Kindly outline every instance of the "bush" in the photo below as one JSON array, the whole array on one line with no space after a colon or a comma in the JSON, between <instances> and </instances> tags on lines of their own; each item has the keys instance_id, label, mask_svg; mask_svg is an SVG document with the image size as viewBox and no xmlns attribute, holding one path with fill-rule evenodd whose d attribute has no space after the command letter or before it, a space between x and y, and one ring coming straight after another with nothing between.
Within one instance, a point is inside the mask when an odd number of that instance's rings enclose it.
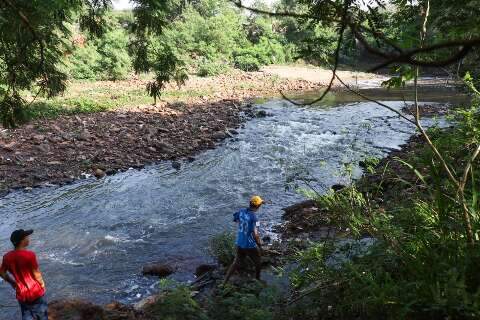
<instances>
[{"instance_id":1,"label":"bush","mask_svg":"<svg viewBox=\"0 0 480 320\"><path fill-rule=\"evenodd\" d=\"M215 320L268 320L279 319L274 316L273 307L278 297L278 295L274 288L265 288L261 283L255 282L239 287L228 287L221 291L219 295L213 297L208 308L208 314L210 319Z\"/></svg>"},{"instance_id":2,"label":"bush","mask_svg":"<svg viewBox=\"0 0 480 320\"><path fill-rule=\"evenodd\" d=\"M292 274L292 282L299 290L311 290L313 286L322 289L312 291L303 303L316 306L315 310L305 311L302 304L292 312L298 317L315 319L326 314L332 318L391 319L476 319L480 317L480 277L478 271L480 255L477 247L472 248L467 244L463 215L463 207L455 197L457 189L437 163L431 149L426 146L409 153L407 173L379 167L377 173L390 180L377 182L389 186L384 194L381 208L369 192L359 192L353 186L338 192L315 197L323 211L333 218L334 223L349 229L353 238L368 235L376 241L360 254L352 255L351 259L332 265L332 246L338 248L338 242L330 241L317 244L297 256L297 268ZM448 163L455 171L470 159L468 146L477 145L479 140L480 115L477 110L479 102L474 99L472 109L457 111L455 128L430 130L432 140ZM480 223L478 216L478 191L480 187L474 168L465 193L471 214L472 228L479 231ZM395 192L390 191L394 183ZM378 186L377 190L386 190Z\"/></svg>"},{"instance_id":3,"label":"bush","mask_svg":"<svg viewBox=\"0 0 480 320\"><path fill-rule=\"evenodd\" d=\"M99 53L94 45L85 45L87 46L76 48L73 53L73 54L67 57L67 66L68 72L70 77L76 79L87 79L94 80L98 78L98 74L102 71L99 68L99 63L98 63L101 58Z\"/></svg>"},{"instance_id":4,"label":"bush","mask_svg":"<svg viewBox=\"0 0 480 320\"><path fill-rule=\"evenodd\" d=\"M239 55L241 56L236 56L234 60L235 66L237 68L244 71L259 71L260 69L261 64L256 57L255 57L248 55Z\"/></svg>"},{"instance_id":5,"label":"bush","mask_svg":"<svg viewBox=\"0 0 480 320\"><path fill-rule=\"evenodd\" d=\"M204 60L198 65L197 70L197 74L202 77L219 75L220 74L225 73L227 69L228 69L226 65L221 63L216 62L212 62L205 60Z\"/></svg>"},{"instance_id":6,"label":"bush","mask_svg":"<svg viewBox=\"0 0 480 320\"><path fill-rule=\"evenodd\" d=\"M231 233L226 232L217 235L211 238L209 242L209 254L216 258L218 262L224 266L229 266L233 261L235 257L236 252L235 241L235 236Z\"/></svg>"},{"instance_id":7,"label":"bush","mask_svg":"<svg viewBox=\"0 0 480 320\"><path fill-rule=\"evenodd\" d=\"M157 320L204 320L208 319L207 317L196 301L192 298L190 290L186 287L178 287L170 291L165 293L153 304L148 305L145 310L148 319Z\"/></svg>"},{"instance_id":8,"label":"bush","mask_svg":"<svg viewBox=\"0 0 480 320\"><path fill-rule=\"evenodd\" d=\"M128 39L125 31L121 29L117 29L108 32L100 38L96 40L96 45L100 58L98 61L98 69L101 70L100 79L113 80L125 79L131 71L131 62L130 57L127 51Z\"/></svg>"},{"instance_id":9,"label":"bush","mask_svg":"<svg viewBox=\"0 0 480 320\"><path fill-rule=\"evenodd\" d=\"M67 56L65 63L67 70L66 70L70 77L76 79L103 80L114 80L125 79L132 70L131 61L128 51L128 37L123 20L119 20L122 16L115 18L109 16L109 20L108 31L98 38L91 38L84 36L85 42L74 48L71 55Z\"/></svg>"}]
</instances>

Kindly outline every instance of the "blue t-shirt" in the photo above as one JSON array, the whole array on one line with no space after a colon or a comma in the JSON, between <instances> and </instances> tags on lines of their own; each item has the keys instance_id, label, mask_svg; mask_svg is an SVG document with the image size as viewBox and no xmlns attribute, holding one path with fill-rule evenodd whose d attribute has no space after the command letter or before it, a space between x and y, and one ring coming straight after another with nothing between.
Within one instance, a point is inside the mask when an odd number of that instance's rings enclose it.
<instances>
[{"instance_id":1,"label":"blue t-shirt","mask_svg":"<svg viewBox=\"0 0 480 320\"><path fill-rule=\"evenodd\" d=\"M246 208L247 209L242 209L234 214L234 221L239 223L236 244L238 247L246 249L251 248L256 248L257 245L254 236L254 230L257 222L257 218L254 212Z\"/></svg>"}]
</instances>

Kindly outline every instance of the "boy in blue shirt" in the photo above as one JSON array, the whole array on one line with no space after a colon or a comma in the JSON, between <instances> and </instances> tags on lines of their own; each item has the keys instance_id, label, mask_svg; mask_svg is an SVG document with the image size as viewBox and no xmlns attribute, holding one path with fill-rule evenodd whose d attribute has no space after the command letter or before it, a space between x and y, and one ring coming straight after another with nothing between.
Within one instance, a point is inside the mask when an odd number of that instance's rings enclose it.
<instances>
[{"instance_id":1,"label":"boy in blue shirt","mask_svg":"<svg viewBox=\"0 0 480 320\"><path fill-rule=\"evenodd\" d=\"M234 222L238 222L238 229L236 241L236 256L234 261L228 271L224 283L227 283L233 273L238 267L241 261L248 257L255 263L256 279L260 280L261 264L261 244L258 230L256 225L258 220L256 216L256 213L264 202L259 196L253 196L250 200L250 207L242 209L234 214Z\"/></svg>"}]
</instances>

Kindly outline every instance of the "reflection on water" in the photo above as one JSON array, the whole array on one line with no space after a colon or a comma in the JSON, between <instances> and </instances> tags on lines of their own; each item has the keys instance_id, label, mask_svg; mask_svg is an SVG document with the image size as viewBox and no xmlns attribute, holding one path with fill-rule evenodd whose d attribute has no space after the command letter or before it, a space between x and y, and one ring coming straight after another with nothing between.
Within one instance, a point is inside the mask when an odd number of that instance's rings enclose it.
<instances>
[{"instance_id":1,"label":"reflection on water","mask_svg":"<svg viewBox=\"0 0 480 320\"><path fill-rule=\"evenodd\" d=\"M345 182L340 173L344 164L355 162L367 156L382 157L405 142L413 132L413 128L393 114L369 102L357 102L347 94L330 95L327 105L337 108L320 106L300 108L278 100L267 102L259 106L271 115L248 122L237 137L226 142L216 149L202 153L193 163L184 163L180 171L173 170L168 162L139 170L132 170L99 180L87 179L65 187L36 189L30 192L16 192L0 199L0 253L9 249L8 237L13 229L21 227L34 228L33 248L38 254L48 287L48 298L79 297L98 302L107 302L116 299L126 302L137 300L155 290L155 279L142 277L139 272L144 264L155 261L167 262L179 266L174 278L181 280L192 279L192 272L199 263L207 260L205 249L209 236L233 228L231 221L232 213L245 204L251 194L258 193L271 202L258 213L263 229L267 230L281 219L281 208L301 199L298 194L286 190L286 181L296 174L307 174L316 179L319 188ZM13 291L3 283L0 287L0 301L15 305ZM383 92L382 100L396 109L403 107L403 101L395 96L396 101L392 101L391 94ZM454 94L442 91L450 101ZM359 176L360 171L357 167L353 172Z\"/></svg>"}]
</instances>

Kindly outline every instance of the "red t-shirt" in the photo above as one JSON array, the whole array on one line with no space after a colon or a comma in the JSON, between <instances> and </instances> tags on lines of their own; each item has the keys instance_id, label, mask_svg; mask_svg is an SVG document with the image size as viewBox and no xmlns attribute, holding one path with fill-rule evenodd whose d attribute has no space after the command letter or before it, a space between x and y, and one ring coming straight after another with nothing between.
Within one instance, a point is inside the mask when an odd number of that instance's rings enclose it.
<instances>
[{"instance_id":1,"label":"red t-shirt","mask_svg":"<svg viewBox=\"0 0 480 320\"><path fill-rule=\"evenodd\" d=\"M38 265L35 253L27 250L13 250L4 255L2 264L0 268L1 272L9 272L14 278L16 282L16 296L18 301L23 302L32 302L41 297L45 294L45 290L35 278L33 274L33 271L38 269Z\"/></svg>"}]
</instances>

